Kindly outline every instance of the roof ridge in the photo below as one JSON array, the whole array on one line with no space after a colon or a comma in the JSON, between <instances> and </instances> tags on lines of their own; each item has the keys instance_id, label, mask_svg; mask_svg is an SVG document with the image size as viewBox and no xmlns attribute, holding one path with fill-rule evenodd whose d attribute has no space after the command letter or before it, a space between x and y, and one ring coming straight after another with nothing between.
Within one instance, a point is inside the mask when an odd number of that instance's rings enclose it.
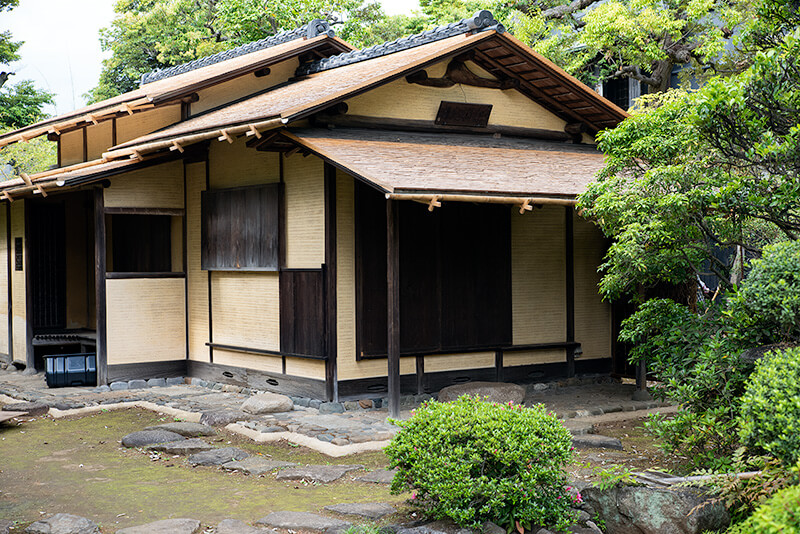
<instances>
[{"instance_id":1,"label":"roof ridge","mask_svg":"<svg viewBox=\"0 0 800 534\"><path fill-rule=\"evenodd\" d=\"M505 32L505 27L495 19L492 13L487 10L479 10L472 17L438 27L416 34L366 48L343 53L302 65L296 71L297 76L310 74L379 57L458 35L472 32L476 33L492 29L500 33Z\"/></svg>"},{"instance_id":2,"label":"roof ridge","mask_svg":"<svg viewBox=\"0 0 800 534\"><path fill-rule=\"evenodd\" d=\"M315 19L308 23L292 30L286 30L260 40L244 44L237 47L181 64L163 69L156 70L143 74L140 80L140 86L181 74L230 59L275 46L296 39L310 39L324 34L332 37L336 34L327 20Z\"/></svg>"}]
</instances>

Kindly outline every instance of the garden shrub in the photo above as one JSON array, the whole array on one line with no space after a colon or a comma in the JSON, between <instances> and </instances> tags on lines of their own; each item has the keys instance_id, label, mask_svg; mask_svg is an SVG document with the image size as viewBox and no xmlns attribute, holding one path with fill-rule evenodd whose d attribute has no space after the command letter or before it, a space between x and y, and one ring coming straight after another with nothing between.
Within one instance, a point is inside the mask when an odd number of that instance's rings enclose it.
<instances>
[{"instance_id":1,"label":"garden shrub","mask_svg":"<svg viewBox=\"0 0 800 534\"><path fill-rule=\"evenodd\" d=\"M789 349L769 352L756 365L756 369L750 377L744 394L741 401L741 410L738 422L740 426L739 434L744 444L749 448L757 451L762 450L779 459L787 466L794 465L800 458L800 346Z\"/></svg>"},{"instance_id":2,"label":"garden shrub","mask_svg":"<svg viewBox=\"0 0 800 534\"><path fill-rule=\"evenodd\" d=\"M422 405L409 420L394 422L402 428L386 449L391 465L399 470L392 484L392 492L414 491L412 501L426 517L434 519L449 518L464 527L476 527L488 520L510 529L520 524L529 528L534 525L563 528L572 520L570 508L579 497L569 493L566 484L565 467L572 459L571 435L554 415L546 413L542 406L527 408L518 405L488 403L476 397L464 396L451 403L428 402Z\"/></svg>"},{"instance_id":3,"label":"garden shrub","mask_svg":"<svg viewBox=\"0 0 800 534\"><path fill-rule=\"evenodd\" d=\"M732 534L749 534L753 533L764 534L787 534L800 532L800 486L791 486L778 492L757 509L747 520L731 528L728 532Z\"/></svg>"}]
</instances>

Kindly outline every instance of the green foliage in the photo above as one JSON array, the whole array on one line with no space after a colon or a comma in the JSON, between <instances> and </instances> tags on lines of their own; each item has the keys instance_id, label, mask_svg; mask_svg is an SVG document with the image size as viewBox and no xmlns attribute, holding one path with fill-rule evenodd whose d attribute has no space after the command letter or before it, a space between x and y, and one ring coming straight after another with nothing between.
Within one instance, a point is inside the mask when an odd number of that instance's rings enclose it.
<instances>
[{"instance_id":1,"label":"green foliage","mask_svg":"<svg viewBox=\"0 0 800 534\"><path fill-rule=\"evenodd\" d=\"M762 505L748 520L727 530L731 534L749 534L753 533L764 534L784 534L800 532L800 486L791 486L778 492Z\"/></svg>"},{"instance_id":2,"label":"green foliage","mask_svg":"<svg viewBox=\"0 0 800 534\"><path fill-rule=\"evenodd\" d=\"M397 39L401 37L421 32L426 29L428 22L426 18L418 15L412 16L401 15L387 16L379 3L368 3L351 11L349 17L342 26L337 27L337 34L343 39L356 47L363 48Z\"/></svg>"},{"instance_id":3,"label":"green foliage","mask_svg":"<svg viewBox=\"0 0 800 534\"><path fill-rule=\"evenodd\" d=\"M784 462L788 466L794 465L800 458L800 347L767 353L757 364L756 368L748 381L746 390L741 401L741 411L738 419L740 437L747 447L755 451L764 451Z\"/></svg>"},{"instance_id":4,"label":"green foliage","mask_svg":"<svg viewBox=\"0 0 800 534\"><path fill-rule=\"evenodd\" d=\"M47 116L42 109L44 105L53 103L53 95L35 88L32 81L26 80L11 86L0 89L0 128L4 127L15 129L37 122Z\"/></svg>"},{"instance_id":5,"label":"green foliage","mask_svg":"<svg viewBox=\"0 0 800 534\"><path fill-rule=\"evenodd\" d=\"M626 467L618 465L609 465L608 467L594 468L594 474L598 476L598 480L594 481L592 485L600 490L605 491L613 488L619 485L637 485L638 481L633 475L632 471Z\"/></svg>"},{"instance_id":6,"label":"green foliage","mask_svg":"<svg viewBox=\"0 0 800 534\"><path fill-rule=\"evenodd\" d=\"M545 412L542 406L530 408L484 402L475 397L464 396L452 403L429 402L422 405L410 420L396 422L402 429L386 449L392 467L399 468L391 487L393 492L414 491L413 502L426 516L437 519L449 518L463 526L476 527L488 520L511 529L520 524L529 528L533 525L565 527L571 519L569 509L574 500L566 487L565 466L573 457L570 434L554 416Z\"/></svg>"},{"instance_id":7,"label":"green foliage","mask_svg":"<svg viewBox=\"0 0 800 534\"><path fill-rule=\"evenodd\" d=\"M30 174L47 170L57 163L56 144L47 140L46 137L39 137L24 143L17 143L3 147L0 151L0 168L10 164L14 169L14 175L21 171ZM0 180L5 180L17 176L6 176L0 170ZM0 129L0 133L5 133L6 130Z\"/></svg>"}]
</instances>

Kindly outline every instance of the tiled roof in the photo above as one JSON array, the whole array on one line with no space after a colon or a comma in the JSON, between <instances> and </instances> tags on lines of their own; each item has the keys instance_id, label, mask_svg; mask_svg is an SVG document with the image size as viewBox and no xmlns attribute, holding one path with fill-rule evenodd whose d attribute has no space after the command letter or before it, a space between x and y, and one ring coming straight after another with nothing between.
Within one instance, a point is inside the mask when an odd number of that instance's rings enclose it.
<instances>
[{"instance_id":1,"label":"tiled roof","mask_svg":"<svg viewBox=\"0 0 800 534\"><path fill-rule=\"evenodd\" d=\"M478 32L491 29L503 34L505 27L495 19L489 10L480 10L473 17L434 28L421 33L397 39L393 41L376 45L360 50L343 53L300 66L296 72L297 76L311 74L354 63L383 56L469 32Z\"/></svg>"},{"instance_id":2,"label":"tiled roof","mask_svg":"<svg viewBox=\"0 0 800 534\"><path fill-rule=\"evenodd\" d=\"M263 39L245 44L229 50L164 69L152 71L141 76L140 86L167 78L254 52L275 46L292 40L304 38L311 38L325 34L332 37L336 34L327 21L316 18L307 24L293 30L288 30Z\"/></svg>"}]
</instances>

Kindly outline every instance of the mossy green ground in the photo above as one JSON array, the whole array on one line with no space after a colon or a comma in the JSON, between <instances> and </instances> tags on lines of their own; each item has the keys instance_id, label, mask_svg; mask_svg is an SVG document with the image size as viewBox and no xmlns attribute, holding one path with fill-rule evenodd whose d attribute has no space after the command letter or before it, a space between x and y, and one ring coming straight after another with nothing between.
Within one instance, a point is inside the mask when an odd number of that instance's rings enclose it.
<instances>
[{"instance_id":1,"label":"mossy green ground","mask_svg":"<svg viewBox=\"0 0 800 534\"><path fill-rule=\"evenodd\" d=\"M256 477L209 467L191 467L184 458L163 457L153 461L149 455L134 449L122 449L119 441L125 434L171 420L152 412L137 410L119 410L68 420L37 419L18 426L0 426L0 518L27 523L56 512L72 513L90 518L102 526L103 532L113 532L123 527L174 517L191 517L211 526L226 518L238 519L251 523L273 511L286 510L320 512L324 506L337 503L378 501L401 504L407 496L392 496L385 485L353 482L348 476L332 484L318 485L279 481L270 475ZM256 444L220 430L217 436L209 439L218 446L238 446L251 453L303 464L363 464L367 469L384 468L388 462L382 452L367 453L341 458L331 458L307 449L284 444Z\"/></svg>"}]
</instances>

